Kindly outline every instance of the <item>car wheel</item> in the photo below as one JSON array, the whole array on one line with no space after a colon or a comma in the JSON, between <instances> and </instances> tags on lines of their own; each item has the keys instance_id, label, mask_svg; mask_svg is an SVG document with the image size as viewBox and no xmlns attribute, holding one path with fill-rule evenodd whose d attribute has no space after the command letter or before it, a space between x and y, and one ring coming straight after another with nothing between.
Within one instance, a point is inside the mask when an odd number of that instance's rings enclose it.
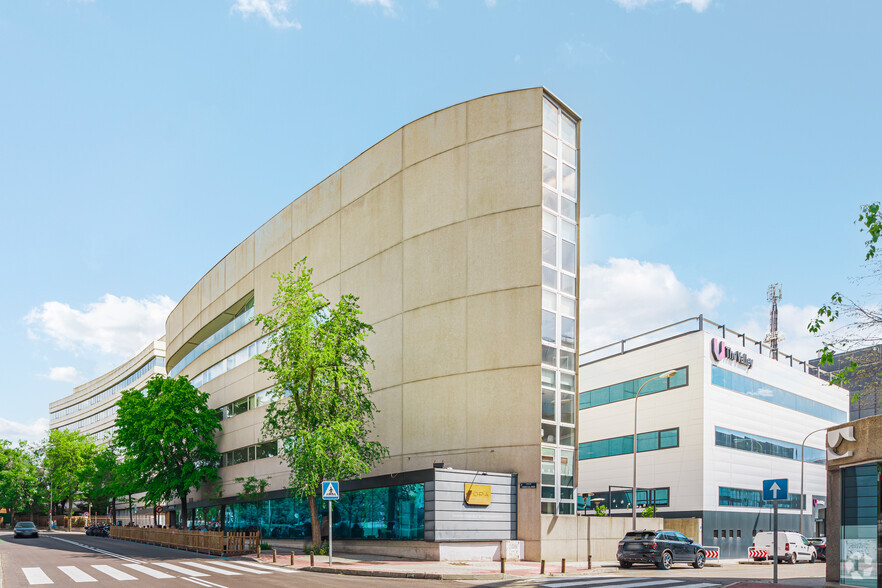
<instances>
[{"instance_id":1,"label":"car wheel","mask_svg":"<svg viewBox=\"0 0 882 588\"><path fill-rule=\"evenodd\" d=\"M661 559L656 565L658 569L670 570L673 565L673 558L671 552L665 551L662 555Z\"/></svg>"},{"instance_id":2,"label":"car wheel","mask_svg":"<svg viewBox=\"0 0 882 588\"><path fill-rule=\"evenodd\" d=\"M627 569L632 567L632 562L622 561L623 562L619 562L619 567L622 568Z\"/></svg>"},{"instance_id":3,"label":"car wheel","mask_svg":"<svg viewBox=\"0 0 882 588\"><path fill-rule=\"evenodd\" d=\"M702 551L698 551L696 554L695 560L692 564L694 568L699 569L703 569L705 562L705 553Z\"/></svg>"},{"instance_id":4,"label":"car wheel","mask_svg":"<svg viewBox=\"0 0 882 588\"><path fill-rule=\"evenodd\" d=\"M795 553L791 553L789 563L792 564L796 564L797 562L797 554L794 552Z\"/></svg>"},{"instance_id":5,"label":"car wheel","mask_svg":"<svg viewBox=\"0 0 882 588\"><path fill-rule=\"evenodd\" d=\"M816 554L812 552L809 563L815 563L816 559Z\"/></svg>"}]
</instances>

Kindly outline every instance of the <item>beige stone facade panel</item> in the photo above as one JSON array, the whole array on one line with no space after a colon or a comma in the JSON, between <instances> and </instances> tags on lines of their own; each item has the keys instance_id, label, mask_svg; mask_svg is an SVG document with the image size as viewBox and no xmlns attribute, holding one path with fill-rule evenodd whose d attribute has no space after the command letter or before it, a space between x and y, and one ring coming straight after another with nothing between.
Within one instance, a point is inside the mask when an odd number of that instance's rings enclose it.
<instances>
[{"instance_id":1,"label":"beige stone facade panel","mask_svg":"<svg viewBox=\"0 0 882 588\"><path fill-rule=\"evenodd\" d=\"M254 235L252 234L236 247L225 259L225 276L226 288L230 289L254 269Z\"/></svg>"},{"instance_id":2,"label":"beige stone facade panel","mask_svg":"<svg viewBox=\"0 0 882 588\"><path fill-rule=\"evenodd\" d=\"M362 320L370 324L382 321L394 315L400 314L402 307L402 245L399 244L380 253L345 271L341 276L340 282L341 292L353 294L359 298L359 303L364 313Z\"/></svg>"},{"instance_id":3,"label":"beige stone facade panel","mask_svg":"<svg viewBox=\"0 0 882 588\"><path fill-rule=\"evenodd\" d=\"M468 168L469 204L468 212L470 218L525 207L541 205L541 156L541 127L537 127L499 135L469 144Z\"/></svg>"},{"instance_id":4,"label":"beige stone facade panel","mask_svg":"<svg viewBox=\"0 0 882 588\"><path fill-rule=\"evenodd\" d=\"M464 146L434 156L408 168L403 173L403 235L406 239L439 227L465 220L468 213L468 176L467 171L468 147Z\"/></svg>"},{"instance_id":5,"label":"beige stone facade panel","mask_svg":"<svg viewBox=\"0 0 882 588\"><path fill-rule=\"evenodd\" d=\"M466 364L466 299L459 299L416 309L405 313L403 321L403 382L407 382L450 375L465 372Z\"/></svg>"},{"instance_id":6,"label":"beige stone facade panel","mask_svg":"<svg viewBox=\"0 0 882 588\"><path fill-rule=\"evenodd\" d=\"M278 284L274 274L285 274L293 268L292 253L291 247L285 247L256 268L255 273L255 282L261 286L255 292L255 306L259 313L267 309L273 308L273 298L276 293Z\"/></svg>"},{"instance_id":7,"label":"beige stone facade panel","mask_svg":"<svg viewBox=\"0 0 882 588\"><path fill-rule=\"evenodd\" d=\"M442 301L463 297L467 291L467 277L469 269L467 223L462 222L428 232L405 241L403 248L404 252L403 260L405 280L403 303L406 310L437 303Z\"/></svg>"},{"instance_id":8,"label":"beige stone facade panel","mask_svg":"<svg viewBox=\"0 0 882 588\"><path fill-rule=\"evenodd\" d=\"M403 440L403 453L408 454L422 454L427 452L438 454L468 447L467 426L467 419L470 409L466 373L403 384L403 411L402 418Z\"/></svg>"},{"instance_id":9,"label":"beige stone facade panel","mask_svg":"<svg viewBox=\"0 0 882 588\"><path fill-rule=\"evenodd\" d=\"M413 122L404 127L404 168L432 156L458 146L465 144L466 140L467 114L467 105L463 103L444 109Z\"/></svg>"},{"instance_id":10,"label":"beige stone facade panel","mask_svg":"<svg viewBox=\"0 0 882 588\"><path fill-rule=\"evenodd\" d=\"M400 173L374 189L361 198L345 207L341 214L340 229L342 237L340 244L342 269L349 268L401 242L402 238L402 178Z\"/></svg>"},{"instance_id":11,"label":"beige stone facade panel","mask_svg":"<svg viewBox=\"0 0 882 588\"><path fill-rule=\"evenodd\" d=\"M401 171L402 167L402 139L403 131L399 130L381 141L360 155L354 160L341 169L341 206L346 206Z\"/></svg>"},{"instance_id":12,"label":"beige stone facade panel","mask_svg":"<svg viewBox=\"0 0 882 588\"><path fill-rule=\"evenodd\" d=\"M541 288L537 286L489 293L468 298L468 371L494 370L508 367L535 366L537 370L541 358L540 329Z\"/></svg>"},{"instance_id":13,"label":"beige stone facade panel","mask_svg":"<svg viewBox=\"0 0 882 588\"><path fill-rule=\"evenodd\" d=\"M254 234L254 265L258 266L278 252L292 240L292 205L288 205L258 229Z\"/></svg>"},{"instance_id":14,"label":"beige stone facade panel","mask_svg":"<svg viewBox=\"0 0 882 588\"><path fill-rule=\"evenodd\" d=\"M374 390L378 390L393 386L399 386L402 380L402 355L403 351L402 336L402 327L403 317L399 314L380 322L373 323L374 333L370 334L365 343L368 352L374 361L375 366L369 377Z\"/></svg>"},{"instance_id":15,"label":"beige stone facade panel","mask_svg":"<svg viewBox=\"0 0 882 588\"><path fill-rule=\"evenodd\" d=\"M201 304L203 308L208 306L220 297L222 297L226 289L225 278L225 260L221 260L208 272L202 280L201 292L202 296Z\"/></svg>"},{"instance_id":16,"label":"beige stone facade panel","mask_svg":"<svg viewBox=\"0 0 882 588\"><path fill-rule=\"evenodd\" d=\"M534 88L484 97L468 102L468 141L474 141L495 135L526 128L541 126L542 122L542 99L543 93L541 88Z\"/></svg>"},{"instance_id":17,"label":"beige stone facade panel","mask_svg":"<svg viewBox=\"0 0 882 588\"><path fill-rule=\"evenodd\" d=\"M381 441L388 449L390 457L397 457L403 453L402 440L402 386L397 386L374 391L371 397L379 412L375 416L373 431L374 438ZM391 470L394 472L399 470Z\"/></svg>"},{"instance_id":18,"label":"beige stone facade panel","mask_svg":"<svg viewBox=\"0 0 882 588\"><path fill-rule=\"evenodd\" d=\"M541 210L538 206L485 216L468 220L468 294L474 294L521 287L541 285Z\"/></svg>"},{"instance_id":19,"label":"beige stone facade panel","mask_svg":"<svg viewBox=\"0 0 882 588\"><path fill-rule=\"evenodd\" d=\"M468 420L468 443L470 447L513 447L538 445L540 438L540 417L541 401L540 367L536 365L527 367L468 373L468 409L461 414ZM526 424L530 426L514 426L514 423Z\"/></svg>"},{"instance_id":20,"label":"beige stone facade panel","mask_svg":"<svg viewBox=\"0 0 882 588\"><path fill-rule=\"evenodd\" d=\"M295 239L291 245L291 254L292 266L305 257L307 266L313 269L313 282L317 284L322 283L340 274L340 214L335 214L311 229L307 234Z\"/></svg>"}]
</instances>

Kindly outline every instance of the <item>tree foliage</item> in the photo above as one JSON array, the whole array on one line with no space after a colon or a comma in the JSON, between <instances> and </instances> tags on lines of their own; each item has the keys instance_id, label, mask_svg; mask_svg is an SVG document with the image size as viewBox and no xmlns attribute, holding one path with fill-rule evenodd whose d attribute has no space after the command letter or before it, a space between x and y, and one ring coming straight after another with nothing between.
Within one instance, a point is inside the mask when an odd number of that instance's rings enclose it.
<instances>
[{"instance_id":1,"label":"tree foliage","mask_svg":"<svg viewBox=\"0 0 882 588\"><path fill-rule=\"evenodd\" d=\"M214 436L220 425L218 412L208 407L208 394L200 391L189 382L185 375L175 378L153 377L143 392L136 390L123 391L118 402L115 447L123 456L122 469L137 489L146 492L145 503L156 505L176 497L181 500L182 520L187 521L187 498L191 489L198 490L204 483L216 480L221 457L216 448Z\"/></svg>"},{"instance_id":2,"label":"tree foliage","mask_svg":"<svg viewBox=\"0 0 882 588\"><path fill-rule=\"evenodd\" d=\"M111 447L104 446L97 449L93 459L84 470L82 494L99 511L103 510L108 506L112 509L114 522L116 515L116 497L127 494L128 488L127 479L123 477L117 455Z\"/></svg>"},{"instance_id":3,"label":"tree foliage","mask_svg":"<svg viewBox=\"0 0 882 588\"><path fill-rule=\"evenodd\" d=\"M808 324L808 330L813 333L819 333L836 321L844 324L840 328L830 330L825 334L824 347L820 350L820 366L833 366L836 371L830 381L837 385L848 387L850 382L857 378L863 382L878 382L878 365L861 363L849 357L844 365L833 356L856 349L882 344L882 312L877 304L862 304L838 291L831 296L830 302L820 307L815 318ZM882 210L879 202L862 205L857 221L861 231L867 234L865 261L870 264L870 274L864 278L876 282L882 273L882 265L876 255L876 247L882 234Z\"/></svg>"},{"instance_id":4,"label":"tree foliage","mask_svg":"<svg viewBox=\"0 0 882 588\"><path fill-rule=\"evenodd\" d=\"M20 441L16 447L5 440L0 440L0 506L9 509L14 520L15 512L22 512L28 509L33 514L35 502L42 494L42 487L37 456L32 448L25 441Z\"/></svg>"},{"instance_id":5,"label":"tree foliage","mask_svg":"<svg viewBox=\"0 0 882 588\"><path fill-rule=\"evenodd\" d=\"M95 454L97 450L94 441L88 436L76 431L54 429L49 431L48 437L43 448L43 463L53 494L54 499L60 501L67 501L69 514L73 513L73 502L80 491ZM68 528L70 529L71 517L68 517Z\"/></svg>"},{"instance_id":6,"label":"tree foliage","mask_svg":"<svg viewBox=\"0 0 882 588\"><path fill-rule=\"evenodd\" d=\"M280 439L280 454L290 469L289 486L295 494L309 500L312 523L313 543L319 545L321 539L316 499L321 481L347 479L368 473L373 465L389 453L384 446L370 437L375 406L370 397L371 387L366 367L374 365L363 343L373 328L360 320L361 311L354 295L344 294L334 306L321 294L316 292L311 279L312 271L302 259L289 274L275 274L279 287L273 301L277 309L273 314L258 314L256 320L270 337L268 357L259 356L260 370L270 374L274 383L262 430L266 439Z\"/></svg>"}]
</instances>

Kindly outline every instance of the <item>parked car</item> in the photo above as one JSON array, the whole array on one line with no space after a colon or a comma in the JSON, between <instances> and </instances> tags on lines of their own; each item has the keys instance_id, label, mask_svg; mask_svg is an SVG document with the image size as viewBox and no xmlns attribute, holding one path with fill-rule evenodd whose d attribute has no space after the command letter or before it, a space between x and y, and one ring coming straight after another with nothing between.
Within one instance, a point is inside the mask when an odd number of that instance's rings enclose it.
<instances>
[{"instance_id":1,"label":"parked car","mask_svg":"<svg viewBox=\"0 0 882 588\"><path fill-rule=\"evenodd\" d=\"M617 558L620 567L629 568L635 563L653 563L660 569L669 569L676 563L688 563L698 569L703 568L705 561L705 552L702 546L693 540L676 531L666 530L643 530L628 532L618 545Z\"/></svg>"},{"instance_id":2,"label":"parked car","mask_svg":"<svg viewBox=\"0 0 882 588\"><path fill-rule=\"evenodd\" d=\"M826 561L826 537L821 537L819 538L811 538L807 539L808 543L815 548L817 558Z\"/></svg>"},{"instance_id":3,"label":"parked car","mask_svg":"<svg viewBox=\"0 0 882 588\"><path fill-rule=\"evenodd\" d=\"M778 545L777 558L781 561L795 564L800 561L814 562L817 556L815 548L809 544L807 539L799 533L787 531L778 531ZM773 543L774 537L774 532L760 532L754 537L753 548L766 551L771 559L774 549ZM755 561L761 561L767 558L755 557Z\"/></svg>"},{"instance_id":4,"label":"parked car","mask_svg":"<svg viewBox=\"0 0 882 588\"><path fill-rule=\"evenodd\" d=\"M18 522L13 529L14 534L14 538L32 537L37 538L39 535L37 528L33 522Z\"/></svg>"}]
</instances>

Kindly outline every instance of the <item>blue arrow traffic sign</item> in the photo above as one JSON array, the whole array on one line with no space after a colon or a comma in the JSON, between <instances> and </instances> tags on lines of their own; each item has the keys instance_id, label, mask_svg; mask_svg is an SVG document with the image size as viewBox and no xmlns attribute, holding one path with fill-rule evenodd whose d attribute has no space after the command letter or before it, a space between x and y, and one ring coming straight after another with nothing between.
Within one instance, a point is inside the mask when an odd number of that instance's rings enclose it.
<instances>
[{"instance_id":1,"label":"blue arrow traffic sign","mask_svg":"<svg viewBox=\"0 0 882 588\"><path fill-rule=\"evenodd\" d=\"M788 479L763 480L763 501L782 500L787 500L789 495L788 492Z\"/></svg>"},{"instance_id":2,"label":"blue arrow traffic sign","mask_svg":"<svg viewBox=\"0 0 882 588\"><path fill-rule=\"evenodd\" d=\"M339 481L322 481L322 500L338 500L340 495L339 494Z\"/></svg>"}]
</instances>

